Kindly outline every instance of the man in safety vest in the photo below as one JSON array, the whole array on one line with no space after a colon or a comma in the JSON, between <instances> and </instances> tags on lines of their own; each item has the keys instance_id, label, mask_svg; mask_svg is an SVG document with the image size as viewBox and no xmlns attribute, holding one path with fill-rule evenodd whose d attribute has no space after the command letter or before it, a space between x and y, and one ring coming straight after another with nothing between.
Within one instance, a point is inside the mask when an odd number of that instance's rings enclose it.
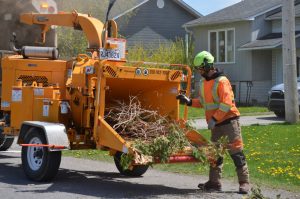
<instances>
[{"instance_id":1,"label":"man in safety vest","mask_svg":"<svg viewBox=\"0 0 300 199\"><path fill-rule=\"evenodd\" d=\"M191 99L182 94L178 95L176 98L190 106L204 108L208 127L211 131L211 141L215 143L222 137L227 137L229 141L229 146L228 150L235 165L239 183L239 193L243 194L247 194L250 188L249 181L249 173L246 161L246 158L243 152L243 144L239 119L240 114L234 102L234 97L231 85L229 81L224 74L214 67L214 58L208 51L202 51L195 56L194 63L194 68L199 71L203 78L200 80L199 97L194 99ZM210 166L209 177L209 181L203 184L199 184L198 187L206 191L221 191L221 182L220 182L222 171L223 161L223 157L220 157L217 161L217 166Z\"/></svg>"}]
</instances>

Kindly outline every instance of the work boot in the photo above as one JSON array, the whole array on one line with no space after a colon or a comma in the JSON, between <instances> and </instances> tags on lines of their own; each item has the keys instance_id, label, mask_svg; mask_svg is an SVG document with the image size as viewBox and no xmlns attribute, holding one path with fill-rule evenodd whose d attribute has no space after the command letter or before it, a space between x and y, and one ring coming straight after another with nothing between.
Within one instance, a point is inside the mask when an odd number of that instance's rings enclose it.
<instances>
[{"instance_id":1,"label":"work boot","mask_svg":"<svg viewBox=\"0 0 300 199\"><path fill-rule=\"evenodd\" d=\"M239 193L243 194L247 194L250 190L249 177L249 172L247 164L243 166L244 167L238 168L236 170L237 174L240 187L239 185Z\"/></svg>"},{"instance_id":2,"label":"work boot","mask_svg":"<svg viewBox=\"0 0 300 199\"><path fill-rule=\"evenodd\" d=\"M206 191L221 191L221 182L220 182L222 171L222 165L220 165L215 167L211 166L210 165L209 176L209 181L203 184L204 183L200 183L198 186L201 190Z\"/></svg>"},{"instance_id":3,"label":"work boot","mask_svg":"<svg viewBox=\"0 0 300 199\"><path fill-rule=\"evenodd\" d=\"M222 190L221 185L221 184L222 183L218 182L207 181L207 182L203 184L204 183L200 183L198 186L198 188L204 191L211 192L220 191Z\"/></svg>"},{"instance_id":4,"label":"work boot","mask_svg":"<svg viewBox=\"0 0 300 199\"><path fill-rule=\"evenodd\" d=\"M248 193L250 190L250 186L249 182L239 182L239 193L242 194L248 194Z\"/></svg>"}]
</instances>

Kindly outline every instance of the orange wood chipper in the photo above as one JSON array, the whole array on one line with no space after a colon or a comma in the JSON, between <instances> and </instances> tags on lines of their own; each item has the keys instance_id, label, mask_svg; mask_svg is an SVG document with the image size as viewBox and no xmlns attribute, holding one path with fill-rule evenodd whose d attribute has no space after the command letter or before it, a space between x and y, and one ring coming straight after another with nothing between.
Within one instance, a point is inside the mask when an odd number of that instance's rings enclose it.
<instances>
[{"instance_id":1,"label":"orange wood chipper","mask_svg":"<svg viewBox=\"0 0 300 199\"><path fill-rule=\"evenodd\" d=\"M184 65L168 65L170 69L158 68L158 64L151 68L152 63L138 62L130 63L126 61L126 39L117 38L117 25L113 20L109 20L104 24L98 20L88 15L78 13L74 11L70 13L44 14L25 13L21 15L21 22L31 25L37 25L41 28L42 42L45 41L46 33L52 25L72 27L83 31L87 37L89 46L86 54L79 54L75 60L58 60L58 51L55 47L24 46L20 49L14 47L15 55L8 56L2 59L2 88L1 109L3 116L2 122L3 132L0 133L6 137L1 142L2 150L9 148L12 142L11 138L18 136L17 143L22 146L22 164L25 174L31 179L37 181L51 180L56 174L59 168L62 150L91 149L108 150L112 156L122 153L135 153L129 142L118 134L104 119L105 109L108 109L113 100L128 100L129 96L137 96L143 107L149 107L174 120L179 120L179 103L175 96L180 92L182 82L187 82L187 87L185 91L189 96L191 81L191 71L189 67ZM116 165L121 173L130 176L140 176L146 172L148 165L139 165L133 162L130 169L124 170L116 160ZM171 155L168 162L190 162L195 161L190 152ZM206 141L196 132L187 130L186 135L191 142L200 143ZM184 115L183 121L187 119L187 106Z\"/></svg>"}]
</instances>

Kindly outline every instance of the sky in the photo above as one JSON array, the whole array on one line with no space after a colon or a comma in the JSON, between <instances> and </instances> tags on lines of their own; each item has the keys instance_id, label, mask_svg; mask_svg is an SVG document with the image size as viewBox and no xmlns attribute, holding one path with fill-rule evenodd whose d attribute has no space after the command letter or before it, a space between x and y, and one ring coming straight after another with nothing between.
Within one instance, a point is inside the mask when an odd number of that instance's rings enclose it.
<instances>
[{"instance_id":1,"label":"sky","mask_svg":"<svg viewBox=\"0 0 300 199\"><path fill-rule=\"evenodd\" d=\"M209 14L216 11L224 8L236 3L240 2L242 0L184 0L185 4L186 3L199 12L200 14L205 15Z\"/></svg>"}]
</instances>

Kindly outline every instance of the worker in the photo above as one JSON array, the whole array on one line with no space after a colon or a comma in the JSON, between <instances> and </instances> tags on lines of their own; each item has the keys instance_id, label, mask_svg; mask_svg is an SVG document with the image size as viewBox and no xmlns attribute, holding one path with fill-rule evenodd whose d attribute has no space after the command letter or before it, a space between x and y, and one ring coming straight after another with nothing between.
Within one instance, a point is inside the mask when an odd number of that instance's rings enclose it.
<instances>
[{"instance_id":1,"label":"worker","mask_svg":"<svg viewBox=\"0 0 300 199\"><path fill-rule=\"evenodd\" d=\"M243 194L247 194L250 188L249 181L249 173L246 161L246 158L243 152L243 144L239 119L240 114L234 102L234 97L231 85L227 77L214 66L214 58L208 51L202 51L195 56L194 61L194 69L199 71L203 78L200 80L199 97L192 99L183 94L179 94L176 98L189 106L195 107L204 108L208 127L211 131L211 141L216 144L221 137L227 137L229 143L228 148L229 153L235 165L239 183L239 193ZM209 180L205 183L197 186L205 191L221 191L221 182L220 182L222 171L223 161L223 157L219 157L217 160L215 165L210 165L209 176Z\"/></svg>"}]
</instances>

